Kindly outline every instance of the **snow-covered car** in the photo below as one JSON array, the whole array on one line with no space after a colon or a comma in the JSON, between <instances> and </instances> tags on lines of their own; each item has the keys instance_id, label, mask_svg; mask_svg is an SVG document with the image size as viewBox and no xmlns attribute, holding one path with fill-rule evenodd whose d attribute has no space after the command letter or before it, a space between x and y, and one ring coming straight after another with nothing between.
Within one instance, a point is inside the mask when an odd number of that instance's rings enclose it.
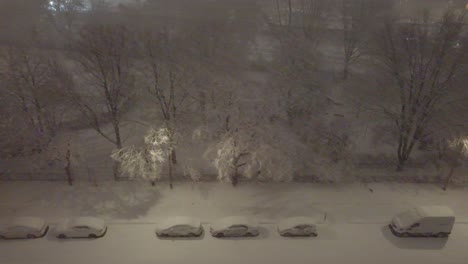
<instances>
[{"instance_id":1,"label":"snow-covered car","mask_svg":"<svg viewBox=\"0 0 468 264\"><path fill-rule=\"evenodd\" d=\"M250 237L259 236L259 231L258 224L252 219L247 217L239 216L230 216L232 217L227 217L219 220L210 226L210 231L213 237Z\"/></svg>"},{"instance_id":2,"label":"snow-covered car","mask_svg":"<svg viewBox=\"0 0 468 264\"><path fill-rule=\"evenodd\" d=\"M408 237L412 236L423 237L445 237L449 236L455 221L455 217L453 211L449 208L445 206L420 206L401 213L394 217L389 225L390 230L395 236L402 237Z\"/></svg>"},{"instance_id":3,"label":"snow-covered car","mask_svg":"<svg viewBox=\"0 0 468 264\"><path fill-rule=\"evenodd\" d=\"M293 237L298 236L317 236L316 219L308 217L292 217L282 220L278 225L278 231L281 236Z\"/></svg>"},{"instance_id":4,"label":"snow-covered car","mask_svg":"<svg viewBox=\"0 0 468 264\"><path fill-rule=\"evenodd\" d=\"M104 236L107 230L107 227L104 221L101 219L93 217L78 217L76 218L67 219L60 223L55 230L55 234L57 238L96 238Z\"/></svg>"},{"instance_id":5,"label":"snow-covered car","mask_svg":"<svg viewBox=\"0 0 468 264\"><path fill-rule=\"evenodd\" d=\"M18 217L7 220L4 220L0 225L0 238L8 239L19 238L37 238L45 236L47 232L49 227L45 223L44 219L36 217Z\"/></svg>"},{"instance_id":6,"label":"snow-covered car","mask_svg":"<svg viewBox=\"0 0 468 264\"><path fill-rule=\"evenodd\" d=\"M179 216L170 218L163 222L159 223L156 229L156 235L159 237L198 237L202 235L203 231L202 225L198 219L190 217Z\"/></svg>"}]
</instances>

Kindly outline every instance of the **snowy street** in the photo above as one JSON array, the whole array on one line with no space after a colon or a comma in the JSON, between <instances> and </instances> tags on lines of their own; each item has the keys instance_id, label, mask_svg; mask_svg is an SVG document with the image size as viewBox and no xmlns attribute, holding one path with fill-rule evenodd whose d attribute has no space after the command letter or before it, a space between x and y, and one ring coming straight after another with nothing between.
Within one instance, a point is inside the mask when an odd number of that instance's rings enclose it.
<instances>
[{"instance_id":1,"label":"snowy street","mask_svg":"<svg viewBox=\"0 0 468 264\"><path fill-rule=\"evenodd\" d=\"M72 187L57 182L1 182L0 217L33 215L44 217L51 226L64 217L80 215L100 216L110 224L105 238L93 240L84 239L60 241L53 237L51 231L45 238L33 240L14 240L0 241L0 264L59 263L219 263L308 263L314 262L321 263L466 263L466 242L468 238L468 210L466 206L466 188L452 189L445 192L438 186L426 184L398 184L394 183L333 185L292 183L282 184L245 183L235 188L229 185L218 183L176 183L172 191L163 183L153 188L146 183L128 182L105 182L95 186L83 182ZM457 218L453 233L448 239L416 238L403 239L394 237L386 226L392 215L416 205L448 205L454 210ZM242 215L253 216L261 223L261 234L258 238L235 239L216 239L207 234L210 225L215 219L230 215ZM155 224L166 216L187 215L201 218L206 234L200 239L178 240L160 240L154 235ZM319 237L294 239L279 237L275 225L278 220L288 216L318 214L323 217L318 226Z\"/></svg>"},{"instance_id":2,"label":"snowy street","mask_svg":"<svg viewBox=\"0 0 468 264\"><path fill-rule=\"evenodd\" d=\"M319 226L319 236L315 238L283 238L278 235L273 225L262 225L262 233L258 238L216 239L205 233L210 226L204 224L205 236L199 239L171 240L160 240L154 234L154 224L114 224L109 226L108 232L105 237L96 240L80 239L61 241L48 234L45 238L32 241L20 240L0 241L0 264L56 264L68 263L72 264L95 263L129 264L158 263L262 263L322 263L380 263L384 264L403 263L424 263L428 264L453 263L466 263L466 242L468 238L468 224L457 224L450 239L420 239L416 238L400 239L392 236L388 229L379 224L339 224Z\"/></svg>"}]
</instances>

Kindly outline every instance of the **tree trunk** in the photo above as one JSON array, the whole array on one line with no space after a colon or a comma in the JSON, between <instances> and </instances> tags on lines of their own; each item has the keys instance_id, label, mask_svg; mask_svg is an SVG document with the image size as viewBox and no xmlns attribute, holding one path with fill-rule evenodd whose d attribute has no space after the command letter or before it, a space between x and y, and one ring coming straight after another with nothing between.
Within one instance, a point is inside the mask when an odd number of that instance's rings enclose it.
<instances>
[{"instance_id":1,"label":"tree trunk","mask_svg":"<svg viewBox=\"0 0 468 264\"><path fill-rule=\"evenodd\" d=\"M452 167L451 165L449 173L447 177L443 187L444 188L442 188L445 192L447 188L453 175L454 169L453 165Z\"/></svg>"},{"instance_id":2,"label":"tree trunk","mask_svg":"<svg viewBox=\"0 0 468 264\"><path fill-rule=\"evenodd\" d=\"M173 189L173 179L172 164L173 166L172 159L172 151L171 154L169 154L168 164L169 174L168 173L169 183L170 189Z\"/></svg>"},{"instance_id":3,"label":"tree trunk","mask_svg":"<svg viewBox=\"0 0 468 264\"><path fill-rule=\"evenodd\" d=\"M114 180L117 181L120 179L119 175L120 167L120 163L116 161L114 161L113 166L113 172Z\"/></svg>"},{"instance_id":4,"label":"tree trunk","mask_svg":"<svg viewBox=\"0 0 468 264\"><path fill-rule=\"evenodd\" d=\"M233 175L231 179L232 186L236 187L238 183L238 171L237 167L235 167Z\"/></svg>"},{"instance_id":5,"label":"tree trunk","mask_svg":"<svg viewBox=\"0 0 468 264\"><path fill-rule=\"evenodd\" d=\"M68 183L71 187L73 184L73 180L71 172L71 158L70 143L68 143L67 146L66 157L66 161L65 170L67 177Z\"/></svg>"},{"instance_id":6,"label":"tree trunk","mask_svg":"<svg viewBox=\"0 0 468 264\"><path fill-rule=\"evenodd\" d=\"M206 92L204 91L200 91L199 94L200 99L199 97L200 102L199 106L202 118L202 121L204 125L206 122Z\"/></svg>"},{"instance_id":7,"label":"tree trunk","mask_svg":"<svg viewBox=\"0 0 468 264\"><path fill-rule=\"evenodd\" d=\"M349 64L348 60L345 59L343 71L343 80L346 80L348 78L349 72Z\"/></svg>"},{"instance_id":8,"label":"tree trunk","mask_svg":"<svg viewBox=\"0 0 468 264\"><path fill-rule=\"evenodd\" d=\"M114 125L115 140L115 144L118 149L120 149L122 148L122 144L120 131L120 127L118 122L114 122L113 127Z\"/></svg>"},{"instance_id":9,"label":"tree trunk","mask_svg":"<svg viewBox=\"0 0 468 264\"><path fill-rule=\"evenodd\" d=\"M396 169L396 171L403 171L406 161L407 160L401 157L398 158L398 163Z\"/></svg>"},{"instance_id":10,"label":"tree trunk","mask_svg":"<svg viewBox=\"0 0 468 264\"><path fill-rule=\"evenodd\" d=\"M174 147L171 152L171 161L173 165L176 165L177 164L176 151Z\"/></svg>"},{"instance_id":11,"label":"tree trunk","mask_svg":"<svg viewBox=\"0 0 468 264\"><path fill-rule=\"evenodd\" d=\"M122 148L122 144L120 130L119 123L116 121L113 122L115 137L115 144L118 150ZM114 180L116 181L120 180L120 163L119 163L115 161L113 165L113 170Z\"/></svg>"}]
</instances>

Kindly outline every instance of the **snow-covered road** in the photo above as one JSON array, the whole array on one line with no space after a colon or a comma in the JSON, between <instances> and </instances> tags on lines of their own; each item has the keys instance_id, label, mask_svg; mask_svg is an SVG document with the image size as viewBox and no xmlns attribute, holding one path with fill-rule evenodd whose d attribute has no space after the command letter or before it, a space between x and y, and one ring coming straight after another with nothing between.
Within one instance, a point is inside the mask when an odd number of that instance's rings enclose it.
<instances>
[{"instance_id":1,"label":"snow-covered road","mask_svg":"<svg viewBox=\"0 0 468 264\"><path fill-rule=\"evenodd\" d=\"M50 234L44 238L33 240L16 240L0 241L0 264L86 264L91 263L108 264L149 264L160 263L169 264L173 263L234 264L256 263L281 264L331 263L388 264L422 263L427 264L466 264L467 259L468 224L457 224L450 239L424 238L412 238L404 239L394 237L385 226L378 224L339 224L319 226L319 236L315 238L283 238L278 235L274 225L262 225L262 234L256 238L221 239L213 238L207 232L201 239L171 240L160 240L154 234L154 224L115 224L109 226L108 232L104 238L92 240L86 239L58 240ZM204 225L206 231L209 225Z\"/></svg>"},{"instance_id":2,"label":"snow-covered road","mask_svg":"<svg viewBox=\"0 0 468 264\"><path fill-rule=\"evenodd\" d=\"M303 264L317 263L402 264L407 263L468 264L468 209L466 205L468 188L460 188L442 191L439 186L427 184L401 184L393 183L326 185L303 183L243 183L236 188L221 183L177 183L172 191L164 184L152 188L148 183L129 182L104 182L97 185L83 182L71 187L62 182L0 182L0 217L31 215L44 217L50 225L56 223L62 218L77 215L87 215L103 217L109 224L108 232L104 238L95 240L74 240L60 241L49 235L42 239L0 241L0 264L83 264L96 263L100 264L177 263L208 263ZM157 239L154 233L155 224L168 216L188 215L200 218L206 230L216 218L232 215L245 215L254 217L262 223L263 234L257 238L226 240L215 239L207 235L202 239L170 241ZM456 213L456 224L450 239L419 238L401 239L392 236L386 225L395 214L417 205L449 205ZM319 213L327 217L318 227L319 237L306 239L288 239L278 236L274 223L285 217L301 215L314 215Z\"/></svg>"}]
</instances>

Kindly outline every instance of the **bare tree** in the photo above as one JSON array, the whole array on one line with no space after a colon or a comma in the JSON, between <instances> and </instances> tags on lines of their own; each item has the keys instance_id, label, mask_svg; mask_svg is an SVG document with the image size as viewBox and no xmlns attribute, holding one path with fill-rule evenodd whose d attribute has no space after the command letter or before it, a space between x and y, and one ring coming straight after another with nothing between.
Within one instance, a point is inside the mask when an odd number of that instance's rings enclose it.
<instances>
[{"instance_id":1,"label":"bare tree","mask_svg":"<svg viewBox=\"0 0 468 264\"><path fill-rule=\"evenodd\" d=\"M347 79L349 72L349 67L361 57L366 51L370 39L371 33L375 29L375 25L379 23L389 11L394 1L388 0L340 0L340 4L341 18L343 26L343 44L344 56L343 79Z\"/></svg>"},{"instance_id":2,"label":"bare tree","mask_svg":"<svg viewBox=\"0 0 468 264\"><path fill-rule=\"evenodd\" d=\"M454 90L454 81L461 72L461 65L466 62L466 47L457 47L456 43L460 38L464 18L464 14L459 15L447 10L440 22L432 23L427 13L421 21L409 23L399 23L395 21L387 21L383 30L379 35L378 58L384 64L386 73L393 79L394 83L391 87L395 89L394 93L398 95L398 102L390 107L383 107L386 114L396 126L398 138L398 146L397 150L398 164L397 169L401 170L410 156L416 144L427 133L430 122L434 115L444 103L444 99L451 95Z\"/></svg>"},{"instance_id":3,"label":"bare tree","mask_svg":"<svg viewBox=\"0 0 468 264\"><path fill-rule=\"evenodd\" d=\"M315 100L314 92L317 92L317 73L320 55L318 51L317 47L322 39L328 22L328 16L330 13L330 6L329 2L321 0L305 0L289 1L277 0L271 11L267 14L271 35L276 41L270 70L272 74L272 87L275 87L278 92L278 102L282 107L286 115L290 125L292 125L294 120L299 116L309 111L311 106L316 105L310 100Z\"/></svg>"},{"instance_id":4,"label":"bare tree","mask_svg":"<svg viewBox=\"0 0 468 264\"><path fill-rule=\"evenodd\" d=\"M35 149L39 152L43 150L56 134L59 128L64 105L63 94L61 88L61 80L55 71L59 67L53 53L41 51L35 48L30 47L28 48L7 48L3 54L2 59L3 63L0 77L4 85L3 92L13 100L16 111L24 116L24 120L33 138Z\"/></svg>"},{"instance_id":5,"label":"bare tree","mask_svg":"<svg viewBox=\"0 0 468 264\"><path fill-rule=\"evenodd\" d=\"M89 87L79 87L86 91L89 90L88 96L84 93L75 88L71 90L74 101L76 105L94 130L107 140L115 145L116 149L122 149L122 144L121 125L123 113L125 109L132 100L135 94L134 61L131 53L133 50L131 35L127 28L123 25L117 24L109 24L97 23L85 25L80 32L79 36L74 42L71 58L80 66L83 71L83 75ZM107 123L112 124L112 134L107 133L103 127ZM117 164L114 167L114 178L118 179L119 174Z\"/></svg>"},{"instance_id":6,"label":"bare tree","mask_svg":"<svg viewBox=\"0 0 468 264\"><path fill-rule=\"evenodd\" d=\"M172 143L177 127L177 122L180 110L186 102L189 95L187 89L192 80L190 74L191 68L183 56L184 52L176 38L176 36L166 28L160 31L145 30L142 34L142 38L143 46L142 50L145 61L143 72L148 80L148 91L153 96L162 116L164 122L164 126L169 132ZM169 182L172 189L173 168L177 164L176 151L175 146L171 150L169 166Z\"/></svg>"},{"instance_id":7,"label":"bare tree","mask_svg":"<svg viewBox=\"0 0 468 264\"><path fill-rule=\"evenodd\" d=\"M311 43L311 48L315 48L323 37L323 33L325 32L327 23L327 15L329 15L330 8L331 6L329 1L319 0L276 0L274 10L270 11L270 14L267 14L269 24L273 27L275 32L281 36L287 37L292 34L306 39Z\"/></svg>"}]
</instances>

